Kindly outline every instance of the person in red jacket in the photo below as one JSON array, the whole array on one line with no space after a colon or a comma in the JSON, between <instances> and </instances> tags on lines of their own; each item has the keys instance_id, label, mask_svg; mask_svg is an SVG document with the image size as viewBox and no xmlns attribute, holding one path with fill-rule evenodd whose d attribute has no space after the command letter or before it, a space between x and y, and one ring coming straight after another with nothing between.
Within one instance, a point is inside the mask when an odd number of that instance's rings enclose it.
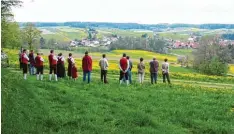
<instances>
[{"instance_id":1,"label":"person in red jacket","mask_svg":"<svg viewBox=\"0 0 234 134\"><path fill-rule=\"evenodd\" d=\"M71 74L72 68L72 64L75 63L75 62L72 56L72 53L69 53L69 56L67 60L68 62L68 74L67 74L70 79L72 76L72 72Z\"/></svg>"},{"instance_id":2,"label":"person in red jacket","mask_svg":"<svg viewBox=\"0 0 234 134\"><path fill-rule=\"evenodd\" d=\"M56 82L57 80L57 60L58 60L56 56L54 54L54 50L51 50L50 53L49 57L48 55L50 70L49 75L49 79L51 82L52 76L52 72L54 72L55 80Z\"/></svg>"},{"instance_id":3,"label":"person in red jacket","mask_svg":"<svg viewBox=\"0 0 234 134\"><path fill-rule=\"evenodd\" d=\"M27 75L28 63L29 59L26 53L26 51L28 50L24 49L22 54L21 55L21 60L23 71L24 79L26 80L27 79Z\"/></svg>"},{"instance_id":4,"label":"person in red jacket","mask_svg":"<svg viewBox=\"0 0 234 134\"><path fill-rule=\"evenodd\" d=\"M77 76L78 78L78 73L77 69L75 65L75 63L73 63L72 66L71 71L72 77L76 82Z\"/></svg>"},{"instance_id":5,"label":"person in red jacket","mask_svg":"<svg viewBox=\"0 0 234 134\"><path fill-rule=\"evenodd\" d=\"M127 74L129 67L129 60L127 60L126 55L125 53L124 53L122 58L120 59L119 64L120 74L119 81L120 79L120 84L122 84L123 80L124 77L128 86L129 83L128 78L128 72Z\"/></svg>"},{"instance_id":6,"label":"person in red jacket","mask_svg":"<svg viewBox=\"0 0 234 134\"><path fill-rule=\"evenodd\" d=\"M85 55L82 60L82 64L83 74L83 81L86 81L86 75L88 75L88 83L90 83L91 77L90 79L92 68L92 58L89 56L87 51L86 50Z\"/></svg>"},{"instance_id":7,"label":"person in red jacket","mask_svg":"<svg viewBox=\"0 0 234 134\"><path fill-rule=\"evenodd\" d=\"M39 76L40 76L40 80L43 80L43 64L44 60L40 53L38 52L36 57L35 60L35 65L37 69L37 73L36 71L37 76L37 80L39 80Z\"/></svg>"}]
</instances>

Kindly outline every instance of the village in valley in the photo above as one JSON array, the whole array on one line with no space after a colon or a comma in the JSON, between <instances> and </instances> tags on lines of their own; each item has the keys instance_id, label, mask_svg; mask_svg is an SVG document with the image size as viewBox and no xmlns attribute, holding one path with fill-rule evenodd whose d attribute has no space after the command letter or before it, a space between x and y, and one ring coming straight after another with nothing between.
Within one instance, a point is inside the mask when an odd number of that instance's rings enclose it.
<instances>
[{"instance_id":1,"label":"village in valley","mask_svg":"<svg viewBox=\"0 0 234 134\"><path fill-rule=\"evenodd\" d=\"M95 28L89 28L85 29L79 29L77 33L73 32L74 35L71 37L78 37L81 31L85 32L81 34L83 35L83 36L79 38L75 38L73 39L68 36L65 42L64 40L63 43L72 48L73 47L107 47L119 40L119 39L130 35L122 35L122 33L126 32L131 32L133 36L136 32L137 33L135 37L139 36L140 38L139 33L143 35L146 34L150 37L147 38L157 38L164 41L167 45L166 48L169 49L196 49L199 45L199 41L202 37L206 35L207 34L196 34L199 32L194 32L191 30L186 28L177 30L178 29L171 29L173 30L168 29L159 31L155 30L149 31L144 32L144 30L140 32L132 30L127 31L127 30L114 29L110 30L113 31L121 31L119 35L118 32L113 32L112 34L109 29L105 31L107 29L100 29L100 27L97 31ZM52 39L47 36L52 34L56 35L58 33L49 31L50 29L45 28L41 27L42 33L42 38L46 38L47 40ZM230 39L220 38L219 43L220 46L234 45L234 39ZM71 33L68 31L63 30L65 29L74 29L71 27L67 28L67 27L62 30L65 34L62 36L66 35L66 32ZM220 30L219 32L223 34L228 33L230 33L230 31ZM56 41L57 42L54 43L59 44L61 40L56 40L57 37L55 35L54 37ZM209 31L212 35L213 30L207 30L206 32ZM61 28L54 28L58 30L56 31L63 29ZM201 32L205 33L202 29ZM100 36L101 34L101 37L97 37L98 35ZM187 32L185 34L184 31L186 31ZM176 37L172 36L176 35ZM182 31L183 33L180 32Z\"/></svg>"}]
</instances>

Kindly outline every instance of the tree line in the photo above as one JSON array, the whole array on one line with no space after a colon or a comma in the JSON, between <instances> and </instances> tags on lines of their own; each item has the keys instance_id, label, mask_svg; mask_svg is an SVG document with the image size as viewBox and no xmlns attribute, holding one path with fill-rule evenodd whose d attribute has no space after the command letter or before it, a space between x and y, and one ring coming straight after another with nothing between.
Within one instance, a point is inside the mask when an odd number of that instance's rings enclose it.
<instances>
[{"instance_id":1,"label":"tree line","mask_svg":"<svg viewBox=\"0 0 234 134\"><path fill-rule=\"evenodd\" d=\"M140 29L151 30L158 29L177 28L192 28L209 29L223 29L221 28L228 29L234 29L234 24L147 24L129 23L119 23L101 22L66 22L62 23L52 22L32 22L38 27L49 27L62 26L66 26L84 28L90 27L103 28L109 28L128 29ZM27 23L19 22L20 27L21 26L25 26L26 24Z\"/></svg>"}]
</instances>

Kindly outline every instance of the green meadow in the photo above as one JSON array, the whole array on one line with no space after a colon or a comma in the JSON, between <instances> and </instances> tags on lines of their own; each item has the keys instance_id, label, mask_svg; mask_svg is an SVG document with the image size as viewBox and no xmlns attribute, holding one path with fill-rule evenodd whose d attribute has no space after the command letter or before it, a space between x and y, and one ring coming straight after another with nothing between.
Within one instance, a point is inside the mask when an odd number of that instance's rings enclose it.
<instances>
[{"instance_id":1,"label":"green meadow","mask_svg":"<svg viewBox=\"0 0 234 134\"><path fill-rule=\"evenodd\" d=\"M99 78L93 78L91 84L83 83L80 75L77 81L70 81L66 79L59 80L58 82L53 81L49 82L46 74L43 81L37 81L35 76L29 76L27 80L23 80L21 72L11 69L2 69L2 81L1 85L2 93L2 133L8 134L39 133L50 133L73 134L111 133L115 134L128 133L141 133L153 134L157 133L164 134L183 134L195 133L200 134L202 133L217 134L221 133L230 134L234 133L234 111L233 107L234 97L234 89L220 89L196 86L191 86L183 84L169 86L169 85L160 83L156 85L152 85L146 82L144 85L135 84L127 86L119 84L117 79L109 79L109 84L105 85L100 82Z\"/></svg>"}]
</instances>

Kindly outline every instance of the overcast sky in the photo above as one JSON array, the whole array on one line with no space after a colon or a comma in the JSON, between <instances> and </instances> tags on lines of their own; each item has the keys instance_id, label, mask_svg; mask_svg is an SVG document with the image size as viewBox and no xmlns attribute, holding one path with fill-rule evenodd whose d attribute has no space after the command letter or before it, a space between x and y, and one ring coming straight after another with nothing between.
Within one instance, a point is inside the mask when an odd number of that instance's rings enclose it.
<instances>
[{"instance_id":1,"label":"overcast sky","mask_svg":"<svg viewBox=\"0 0 234 134\"><path fill-rule=\"evenodd\" d=\"M24 2L23 7L15 9L13 9L15 16L16 21L25 22L36 22L34 21L43 22L54 22L77 21L85 21L108 22L132 22L149 24L164 23L189 23L193 24L206 23L230 23L234 24L234 0L23 0Z\"/></svg>"}]
</instances>

